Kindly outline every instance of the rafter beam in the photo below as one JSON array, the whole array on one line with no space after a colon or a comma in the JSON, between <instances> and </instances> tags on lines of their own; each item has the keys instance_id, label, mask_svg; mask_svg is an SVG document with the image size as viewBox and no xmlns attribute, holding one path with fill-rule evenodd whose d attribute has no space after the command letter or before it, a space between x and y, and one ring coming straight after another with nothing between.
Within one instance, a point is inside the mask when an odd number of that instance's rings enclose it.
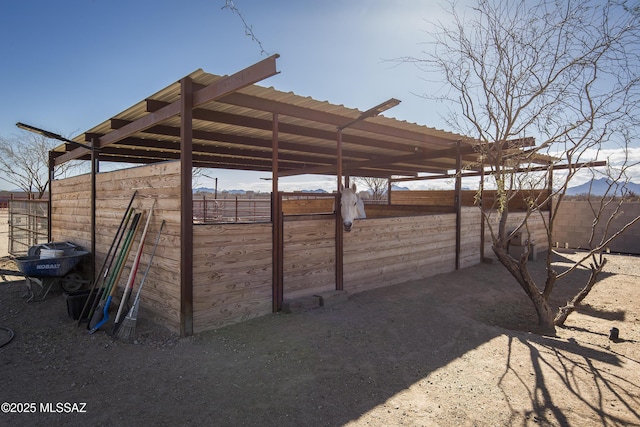
<instances>
[{"instance_id":1,"label":"rafter beam","mask_svg":"<svg viewBox=\"0 0 640 427\"><path fill-rule=\"evenodd\" d=\"M218 101L238 106L255 109L263 111L274 112L284 115L327 124L339 127L353 120L353 117L347 117L331 113L298 106L272 100L268 100L246 94L236 92L220 98ZM361 121L351 125L349 129L356 129L390 137L405 139L412 142L427 143L437 145L451 147L451 139L437 137L420 132L396 128L367 121Z\"/></svg>"},{"instance_id":2,"label":"rafter beam","mask_svg":"<svg viewBox=\"0 0 640 427\"><path fill-rule=\"evenodd\" d=\"M245 87L277 74L276 65L276 59L280 56L276 54L230 76L224 77L210 85L193 93L193 108L225 96ZM181 104L179 100L170 104L100 138L98 142L98 148L102 148L108 145L119 141L131 135L149 128L179 114L181 110ZM57 165L77 158L89 151L83 148L78 148L55 159Z\"/></svg>"},{"instance_id":3,"label":"rafter beam","mask_svg":"<svg viewBox=\"0 0 640 427\"><path fill-rule=\"evenodd\" d=\"M589 167L602 167L607 165L607 161L595 161L591 162L585 162L574 164L563 164L550 166L543 166L514 168L504 173L516 173L539 172L543 172L551 168L554 170L561 170L575 168L573 169ZM390 180L393 182L415 181L451 178L457 175L448 173L437 176L424 176L405 178L394 178ZM464 172L461 177L477 177L483 175L493 175L492 171L477 171L475 172Z\"/></svg>"}]
</instances>

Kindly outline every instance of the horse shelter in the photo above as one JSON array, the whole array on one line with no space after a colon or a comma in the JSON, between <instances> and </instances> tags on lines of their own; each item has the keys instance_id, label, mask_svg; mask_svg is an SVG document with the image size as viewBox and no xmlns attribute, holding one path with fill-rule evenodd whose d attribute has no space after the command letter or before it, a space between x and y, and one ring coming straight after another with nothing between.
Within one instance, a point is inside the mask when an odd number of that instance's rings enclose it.
<instances>
[{"instance_id":1,"label":"horse shelter","mask_svg":"<svg viewBox=\"0 0 640 427\"><path fill-rule=\"evenodd\" d=\"M468 172L479 174L477 141L460 135L382 116L381 112L400 101L393 99L363 112L255 84L276 74L276 54L230 76L218 76L197 70L73 139L50 152L50 169L72 160L91 161L92 173L53 181L50 187L50 240L72 242L90 249L93 275L104 260L126 206L135 191L133 206L142 211L155 204L141 264L149 262L154 237L163 219L166 223L142 293L142 312L184 336L279 311L291 300L349 294L426 277L481 263L490 244L485 238L481 210L473 203L475 192L461 190L461 176ZM195 167L271 172L272 189L270 221L200 223L194 220L192 173ZM340 217L340 190L344 178L364 177L417 179L423 174L455 180L454 190L434 192L392 191L386 205L367 205L367 218L356 221L351 231L345 232ZM279 178L300 174L336 175L336 192L312 200L279 190ZM543 225L534 221L527 226L541 249L547 244ZM108 172L100 172L100 162L121 162L138 166ZM532 141L523 141L509 142L518 150ZM523 217L513 212L509 218L516 223Z\"/></svg>"}]
</instances>

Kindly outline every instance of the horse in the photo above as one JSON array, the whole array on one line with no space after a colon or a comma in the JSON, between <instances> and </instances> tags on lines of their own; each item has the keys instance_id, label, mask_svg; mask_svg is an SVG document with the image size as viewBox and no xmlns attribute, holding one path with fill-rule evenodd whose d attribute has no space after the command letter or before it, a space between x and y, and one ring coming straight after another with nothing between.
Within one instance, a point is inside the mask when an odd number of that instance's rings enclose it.
<instances>
[{"instance_id":1,"label":"horse","mask_svg":"<svg viewBox=\"0 0 640 427\"><path fill-rule=\"evenodd\" d=\"M349 189L342 186L341 197L341 213L345 232L350 232L352 228L354 219L362 219L366 218L363 200L356 194L356 186L354 182Z\"/></svg>"}]
</instances>

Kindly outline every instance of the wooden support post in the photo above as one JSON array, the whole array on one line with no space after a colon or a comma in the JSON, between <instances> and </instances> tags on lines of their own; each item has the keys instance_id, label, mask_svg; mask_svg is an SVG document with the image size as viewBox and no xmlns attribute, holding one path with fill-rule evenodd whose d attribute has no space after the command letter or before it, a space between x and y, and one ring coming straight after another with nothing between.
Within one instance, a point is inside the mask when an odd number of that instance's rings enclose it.
<instances>
[{"instance_id":1,"label":"wooden support post","mask_svg":"<svg viewBox=\"0 0 640 427\"><path fill-rule=\"evenodd\" d=\"M91 233L91 248L90 263L91 277L95 279L96 269L96 261L95 263L96 255L96 205L97 193L96 176L98 172L98 153L96 148L98 141L95 137L90 140L92 145L91 156Z\"/></svg>"},{"instance_id":2,"label":"wooden support post","mask_svg":"<svg viewBox=\"0 0 640 427\"><path fill-rule=\"evenodd\" d=\"M344 254L343 245L344 231L341 216L341 193L336 193L336 199L335 203L336 209L335 248L335 286L336 290L344 290L343 273L343 252Z\"/></svg>"},{"instance_id":3,"label":"wooden support post","mask_svg":"<svg viewBox=\"0 0 640 427\"><path fill-rule=\"evenodd\" d=\"M283 271L284 267L283 262L283 224L282 201L282 196L278 189L279 149L279 141L278 134L279 120L278 113L273 113L272 136L272 212L271 210L272 221L272 311L277 312L282 310L283 302Z\"/></svg>"},{"instance_id":4,"label":"wooden support post","mask_svg":"<svg viewBox=\"0 0 640 427\"><path fill-rule=\"evenodd\" d=\"M342 173L343 175L342 162L342 129L337 129L337 151L336 155L337 161L337 189L335 205L336 209L335 215L336 219L335 228L335 289L340 291L344 289L343 276L343 239L344 235L342 222L341 211Z\"/></svg>"},{"instance_id":5,"label":"wooden support post","mask_svg":"<svg viewBox=\"0 0 640 427\"><path fill-rule=\"evenodd\" d=\"M55 159L53 155L53 151L49 151L49 162L48 160L49 172L48 170L49 177L48 188L49 186L48 198L47 217L48 215L47 236L47 241L53 241L52 234L52 183L54 179L54 175ZM14 240L9 240L12 242Z\"/></svg>"},{"instance_id":6,"label":"wooden support post","mask_svg":"<svg viewBox=\"0 0 640 427\"><path fill-rule=\"evenodd\" d=\"M462 203L461 198L461 164L460 141L457 141L456 149L456 172L455 189L454 204L456 215L456 227L455 258L455 269L460 270L461 237L461 207Z\"/></svg>"},{"instance_id":7,"label":"wooden support post","mask_svg":"<svg viewBox=\"0 0 640 427\"><path fill-rule=\"evenodd\" d=\"M553 163L549 163L548 171L549 175L548 182L548 189L547 187L549 202L549 219L550 227L553 217L553 210L554 210L552 194L553 194L553 179L554 179L553 175L554 167ZM551 242L548 243L551 245Z\"/></svg>"},{"instance_id":8,"label":"wooden support post","mask_svg":"<svg viewBox=\"0 0 640 427\"><path fill-rule=\"evenodd\" d=\"M185 77L181 82L181 105L180 109L181 121L181 153L180 157L181 163L181 180L180 189L181 197L180 234L181 242L180 275L181 279L180 286L180 333L182 337L193 335L193 216L192 169L193 165L192 138L193 84L191 78Z\"/></svg>"},{"instance_id":9,"label":"wooden support post","mask_svg":"<svg viewBox=\"0 0 640 427\"><path fill-rule=\"evenodd\" d=\"M340 193L342 189L342 176L343 172L342 161L342 131L340 128L337 132L336 166L337 170L336 172L337 180L337 192Z\"/></svg>"},{"instance_id":10,"label":"wooden support post","mask_svg":"<svg viewBox=\"0 0 640 427\"><path fill-rule=\"evenodd\" d=\"M273 253L272 257L273 262L272 283L272 311L275 312L281 311L283 306L283 297L284 293L283 280L284 275L283 270L284 266L283 259L283 226L282 203L282 192L272 192L272 236Z\"/></svg>"},{"instance_id":11,"label":"wooden support post","mask_svg":"<svg viewBox=\"0 0 640 427\"><path fill-rule=\"evenodd\" d=\"M554 216L554 209L555 209L553 197L553 174L554 166L552 162L550 162L548 168L548 197L549 220L548 225L548 237L549 239L547 248L550 254L551 249L553 246L552 239L553 241L553 232L554 228L553 224Z\"/></svg>"},{"instance_id":12,"label":"wooden support post","mask_svg":"<svg viewBox=\"0 0 640 427\"><path fill-rule=\"evenodd\" d=\"M481 225L480 248L480 262L484 262L485 258L485 221L484 198L484 163L481 166L480 189L479 187L480 196L479 201L480 201L481 217L481 222L480 227Z\"/></svg>"}]
</instances>

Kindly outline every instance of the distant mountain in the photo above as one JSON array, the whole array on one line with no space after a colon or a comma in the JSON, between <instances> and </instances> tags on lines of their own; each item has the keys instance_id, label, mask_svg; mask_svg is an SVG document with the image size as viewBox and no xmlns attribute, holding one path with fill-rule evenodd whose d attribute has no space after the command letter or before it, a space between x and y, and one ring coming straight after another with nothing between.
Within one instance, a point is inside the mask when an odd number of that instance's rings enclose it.
<instances>
[{"instance_id":1,"label":"distant mountain","mask_svg":"<svg viewBox=\"0 0 640 427\"><path fill-rule=\"evenodd\" d=\"M244 195L248 192L245 190L240 189L236 189L234 190L218 190L218 193L226 193L232 195ZM215 189L210 188L206 187L199 187L193 189L193 193L211 193L211 194L215 193Z\"/></svg>"},{"instance_id":2,"label":"distant mountain","mask_svg":"<svg viewBox=\"0 0 640 427\"><path fill-rule=\"evenodd\" d=\"M215 189L204 187L193 188L193 193L215 193Z\"/></svg>"},{"instance_id":3,"label":"distant mountain","mask_svg":"<svg viewBox=\"0 0 640 427\"><path fill-rule=\"evenodd\" d=\"M308 190L308 189L306 190L302 190L303 193L329 193L326 190L322 189Z\"/></svg>"},{"instance_id":4,"label":"distant mountain","mask_svg":"<svg viewBox=\"0 0 640 427\"><path fill-rule=\"evenodd\" d=\"M411 190L407 187L403 187L396 185L392 185L392 191L406 191Z\"/></svg>"},{"instance_id":5,"label":"distant mountain","mask_svg":"<svg viewBox=\"0 0 640 427\"><path fill-rule=\"evenodd\" d=\"M600 178L602 179L593 180L578 186L568 188L566 194L572 196L586 194L590 193L593 196L603 196L609 187L611 181L605 178ZM624 191L624 189L640 195L640 184L629 182L623 187L618 188L615 195L620 196ZM611 193L615 188L615 186L611 188L609 195L613 195Z\"/></svg>"}]
</instances>

